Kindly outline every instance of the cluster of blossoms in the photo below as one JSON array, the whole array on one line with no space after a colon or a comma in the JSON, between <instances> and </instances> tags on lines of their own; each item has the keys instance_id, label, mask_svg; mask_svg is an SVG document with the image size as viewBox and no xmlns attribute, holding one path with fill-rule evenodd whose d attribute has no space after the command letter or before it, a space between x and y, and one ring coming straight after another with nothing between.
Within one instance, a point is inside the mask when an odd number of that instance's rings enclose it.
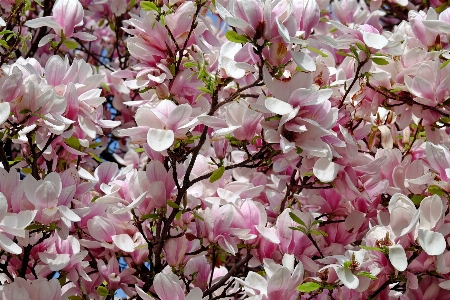
<instances>
[{"instance_id":1,"label":"cluster of blossoms","mask_svg":"<svg viewBox=\"0 0 450 300\"><path fill-rule=\"evenodd\" d=\"M450 299L450 9L448 1L358 0L149 0L0 0L0 300L111 299L115 297L149 300L251 299L256 300L289 299Z\"/></svg>"}]
</instances>

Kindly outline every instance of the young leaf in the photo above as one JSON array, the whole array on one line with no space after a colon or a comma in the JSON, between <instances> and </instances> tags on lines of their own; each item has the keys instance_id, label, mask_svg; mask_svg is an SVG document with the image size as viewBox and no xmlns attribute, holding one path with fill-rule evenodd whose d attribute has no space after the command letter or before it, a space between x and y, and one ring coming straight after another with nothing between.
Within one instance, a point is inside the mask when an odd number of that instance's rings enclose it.
<instances>
[{"instance_id":1,"label":"young leaf","mask_svg":"<svg viewBox=\"0 0 450 300\"><path fill-rule=\"evenodd\" d=\"M105 287L101 286L99 286L98 288L97 286L97 291L100 296L107 296L109 292L108 291Z\"/></svg>"},{"instance_id":2,"label":"young leaf","mask_svg":"<svg viewBox=\"0 0 450 300\"><path fill-rule=\"evenodd\" d=\"M292 212L289 212L290 217L297 223L305 227L307 227L305 223L296 215Z\"/></svg>"},{"instance_id":3,"label":"young leaf","mask_svg":"<svg viewBox=\"0 0 450 300\"><path fill-rule=\"evenodd\" d=\"M220 167L214 171L210 177L209 181L212 183L218 180L223 176L225 169L225 168L226 167L222 166Z\"/></svg>"},{"instance_id":4,"label":"young leaf","mask_svg":"<svg viewBox=\"0 0 450 300\"><path fill-rule=\"evenodd\" d=\"M159 11L159 10L155 3L148 1L142 1L141 3L140 1L141 8L142 10L147 11L156 10L154 11Z\"/></svg>"},{"instance_id":5,"label":"young leaf","mask_svg":"<svg viewBox=\"0 0 450 300\"><path fill-rule=\"evenodd\" d=\"M373 57L372 60L375 64L380 65L386 65L390 63L386 60L386 59L378 57Z\"/></svg>"},{"instance_id":6,"label":"young leaf","mask_svg":"<svg viewBox=\"0 0 450 300\"><path fill-rule=\"evenodd\" d=\"M170 207L177 209L180 208L179 205L178 206L175 202L168 200L167 203Z\"/></svg>"},{"instance_id":7,"label":"young leaf","mask_svg":"<svg viewBox=\"0 0 450 300\"><path fill-rule=\"evenodd\" d=\"M372 274L372 273L364 271L361 271L359 272L355 275L360 276L364 276L369 278L373 280L375 280L378 278Z\"/></svg>"},{"instance_id":8,"label":"young leaf","mask_svg":"<svg viewBox=\"0 0 450 300\"><path fill-rule=\"evenodd\" d=\"M297 286L296 290L300 292L307 293L309 293L318 290L321 286L320 284L313 282L306 282L302 284L298 286Z\"/></svg>"},{"instance_id":9,"label":"young leaf","mask_svg":"<svg viewBox=\"0 0 450 300\"><path fill-rule=\"evenodd\" d=\"M239 34L233 31L229 31L226 33L226 37L229 41L237 43L244 43L248 42L248 41L247 37L243 36L244 35L239 35Z\"/></svg>"},{"instance_id":10,"label":"young leaf","mask_svg":"<svg viewBox=\"0 0 450 300\"><path fill-rule=\"evenodd\" d=\"M76 41L68 39L69 40L65 40L63 44L68 48L72 50L73 50L79 47L79 45Z\"/></svg>"},{"instance_id":11,"label":"young leaf","mask_svg":"<svg viewBox=\"0 0 450 300\"><path fill-rule=\"evenodd\" d=\"M428 192L432 194L435 194L439 196L444 196L445 194L445 193L442 189L435 185L432 185L428 187Z\"/></svg>"}]
</instances>

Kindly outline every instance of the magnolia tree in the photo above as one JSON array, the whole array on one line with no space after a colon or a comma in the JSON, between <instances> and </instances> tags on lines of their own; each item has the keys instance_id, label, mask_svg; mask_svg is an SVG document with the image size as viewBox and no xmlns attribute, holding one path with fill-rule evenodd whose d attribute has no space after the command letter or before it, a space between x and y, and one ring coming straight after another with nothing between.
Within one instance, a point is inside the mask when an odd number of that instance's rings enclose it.
<instances>
[{"instance_id":1,"label":"magnolia tree","mask_svg":"<svg viewBox=\"0 0 450 300\"><path fill-rule=\"evenodd\" d=\"M158 1L112 0L0 0L0 299L113 299L119 291L130 299L254 299L450 299L450 138L450 11L447 1L266 0Z\"/></svg>"}]
</instances>

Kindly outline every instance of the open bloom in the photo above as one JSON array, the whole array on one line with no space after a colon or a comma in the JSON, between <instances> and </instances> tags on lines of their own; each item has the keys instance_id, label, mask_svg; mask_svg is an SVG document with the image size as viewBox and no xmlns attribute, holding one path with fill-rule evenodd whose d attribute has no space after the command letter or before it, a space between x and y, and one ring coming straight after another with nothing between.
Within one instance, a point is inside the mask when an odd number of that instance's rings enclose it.
<instances>
[{"instance_id":1,"label":"open bloom","mask_svg":"<svg viewBox=\"0 0 450 300\"><path fill-rule=\"evenodd\" d=\"M32 28L37 28L45 26L51 27L55 32L57 34L49 34L43 37L39 43L39 46L43 46L55 37L64 34L65 37L75 37L87 41L91 41L96 40L96 37L85 32L74 33L74 28L83 25L84 12L81 3L77 0L58 0L53 7L52 16L42 17L27 21L25 25Z\"/></svg>"}]
</instances>

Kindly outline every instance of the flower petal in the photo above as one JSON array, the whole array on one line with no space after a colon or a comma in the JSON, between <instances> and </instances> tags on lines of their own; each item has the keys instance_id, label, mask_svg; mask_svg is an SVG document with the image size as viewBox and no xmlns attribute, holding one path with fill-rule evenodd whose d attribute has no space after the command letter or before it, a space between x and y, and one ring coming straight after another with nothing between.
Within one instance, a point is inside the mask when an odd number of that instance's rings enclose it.
<instances>
[{"instance_id":1,"label":"flower petal","mask_svg":"<svg viewBox=\"0 0 450 300\"><path fill-rule=\"evenodd\" d=\"M151 128L148 132L147 137L147 142L150 147L151 148L156 151L163 151L167 149L173 144L174 140L174 132L171 130L167 130Z\"/></svg>"},{"instance_id":2,"label":"flower petal","mask_svg":"<svg viewBox=\"0 0 450 300\"><path fill-rule=\"evenodd\" d=\"M336 164L330 161L326 158L319 158L315 163L313 168L313 172L316 177L322 182L327 183L327 182L331 182L335 179L339 169L339 165Z\"/></svg>"},{"instance_id":3,"label":"flower petal","mask_svg":"<svg viewBox=\"0 0 450 300\"><path fill-rule=\"evenodd\" d=\"M265 100L265 107L272 112L276 114L281 115L289 114L293 109L292 105L290 104L275 98L271 97L270 97Z\"/></svg>"},{"instance_id":4,"label":"flower petal","mask_svg":"<svg viewBox=\"0 0 450 300\"><path fill-rule=\"evenodd\" d=\"M443 253L445 251L446 247L446 242L443 235L440 233L427 230L419 229L418 236L420 246L422 247L425 252L429 255L439 255Z\"/></svg>"},{"instance_id":5,"label":"flower petal","mask_svg":"<svg viewBox=\"0 0 450 300\"><path fill-rule=\"evenodd\" d=\"M391 263L396 269L400 271L404 271L406 269L408 264L406 254L403 247L400 245L396 245L392 246L389 246L389 259Z\"/></svg>"},{"instance_id":6,"label":"flower petal","mask_svg":"<svg viewBox=\"0 0 450 300\"><path fill-rule=\"evenodd\" d=\"M341 281L347 288L352 289L356 289L359 285L359 279L354 275L350 269L342 267L336 267L335 270L338 276Z\"/></svg>"},{"instance_id":7,"label":"flower petal","mask_svg":"<svg viewBox=\"0 0 450 300\"><path fill-rule=\"evenodd\" d=\"M10 104L5 102L4 103L0 103L0 125L1 125L9 118L10 112Z\"/></svg>"}]
</instances>

